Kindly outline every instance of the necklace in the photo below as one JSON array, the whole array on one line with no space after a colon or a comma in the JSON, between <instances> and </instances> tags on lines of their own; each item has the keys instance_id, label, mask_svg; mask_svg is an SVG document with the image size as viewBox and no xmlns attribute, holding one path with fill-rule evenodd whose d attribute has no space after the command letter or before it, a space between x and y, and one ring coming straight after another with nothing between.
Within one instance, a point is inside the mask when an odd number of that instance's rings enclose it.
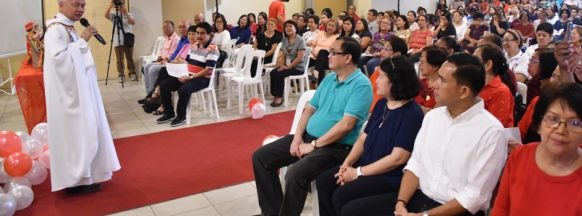
<instances>
[{"instance_id":1,"label":"necklace","mask_svg":"<svg viewBox=\"0 0 582 216\"><path fill-rule=\"evenodd\" d=\"M383 124L389 115L390 114L390 110L388 110L387 105L384 108L384 110L382 116L382 120L378 127L379 128L381 128Z\"/></svg>"}]
</instances>

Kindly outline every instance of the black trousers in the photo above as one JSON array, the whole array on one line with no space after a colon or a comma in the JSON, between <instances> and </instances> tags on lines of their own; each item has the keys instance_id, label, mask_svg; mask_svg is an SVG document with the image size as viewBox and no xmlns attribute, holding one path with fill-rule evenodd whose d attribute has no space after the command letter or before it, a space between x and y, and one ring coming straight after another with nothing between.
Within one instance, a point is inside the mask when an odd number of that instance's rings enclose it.
<instances>
[{"instance_id":1,"label":"black trousers","mask_svg":"<svg viewBox=\"0 0 582 216\"><path fill-rule=\"evenodd\" d=\"M325 70L328 70L329 68L329 51L325 50L320 50L317 55L315 61L314 68L317 72L318 70L318 85L321 84L321 83L325 76ZM313 61L313 59L310 60Z\"/></svg>"},{"instance_id":2,"label":"black trousers","mask_svg":"<svg viewBox=\"0 0 582 216\"><path fill-rule=\"evenodd\" d=\"M304 71L300 71L294 68L289 69L280 71L278 69L280 68L274 68L270 73L270 82L271 94L275 97L282 97L284 92L285 78L289 76L298 75L300 75L304 73Z\"/></svg>"},{"instance_id":3,"label":"black trousers","mask_svg":"<svg viewBox=\"0 0 582 216\"><path fill-rule=\"evenodd\" d=\"M316 149L311 153L301 159L290 155L290 146L293 139L293 135L288 135L282 138L264 146L255 151L252 158L253 168L257 189L259 203L262 213L272 215L276 214L298 216L302 212L307 194L310 189L311 182L322 172L342 162L345 158L352 147L340 144L332 144L325 147ZM285 189L285 194L283 194L282 187L279 180L278 173L279 168L290 165L293 164L287 171ZM304 142L310 142L316 138L305 133L303 137Z\"/></svg>"},{"instance_id":4,"label":"black trousers","mask_svg":"<svg viewBox=\"0 0 582 216\"><path fill-rule=\"evenodd\" d=\"M337 178L333 176L339 171L339 165L322 173L317 179L318 200L320 213L321 216L332 216L339 215L345 205L353 200L370 196L389 193L397 193L399 189L401 177L394 177L393 181L389 181L389 179L381 175L369 176L362 176L342 186L336 185ZM397 185L393 183L397 181Z\"/></svg>"},{"instance_id":5,"label":"black trousers","mask_svg":"<svg viewBox=\"0 0 582 216\"><path fill-rule=\"evenodd\" d=\"M398 192L392 193L372 196L356 200L347 204L343 209L341 213L342 216L371 215L394 215L395 207L398 196ZM409 201L407 207L408 212L412 212L421 213L441 205L443 205L430 198L419 190L417 190ZM479 211L474 215L478 216L485 216L484 211ZM474 214L467 212L459 216L470 216Z\"/></svg>"},{"instance_id":6,"label":"black trousers","mask_svg":"<svg viewBox=\"0 0 582 216\"><path fill-rule=\"evenodd\" d=\"M202 77L195 78L190 80L185 83L181 83L176 77L170 77L160 82L160 91L162 103L164 107L164 114L169 115L175 116L174 109L172 101L172 92L177 90L179 96L176 110L177 118L185 118L186 114L186 110L187 106L190 101L191 94L198 91L208 87L210 81L208 78Z\"/></svg>"}]
</instances>

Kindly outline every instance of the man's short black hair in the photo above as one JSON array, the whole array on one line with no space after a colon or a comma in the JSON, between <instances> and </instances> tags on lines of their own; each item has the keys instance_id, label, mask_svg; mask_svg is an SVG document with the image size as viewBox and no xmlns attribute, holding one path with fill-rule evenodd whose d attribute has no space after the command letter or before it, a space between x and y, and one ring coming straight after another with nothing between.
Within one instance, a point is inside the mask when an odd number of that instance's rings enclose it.
<instances>
[{"instance_id":1,"label":"man's short black hair","mask_svg":"<svg viewBox=\"0 0 582 216\"><path fill-rule=\"evenodd\" d=\"M211 25L207 22L203 21L205 22L198 23L196 26L196 28L201 28L205 30L207 34L210 34L212 29Z\"/></svg>"},{"instance_id":2,"label":"man's short black hair","mask_svg":"<svg viewBox=\"0 0 582 216\"><path fill-rule=\"evenodd\" d=\"M420 84L413 63L410 62L406 56L398 56L384 59L379 65L381 70L387 75L390 80L392 84L390 91L393 99L396 100L409 100L415 97L419 94L420 88Z\"/></svg>"},{"instance_id":3,"label":"man's short black hair","mask_svg":"<svg viewBox=\"0 0 582 216\"><path fill-rule=\"evenodd\" d=\"M369 13L370 11L375 18L378 14L378 11L375 9L370 9L369 11Z\"/></svg>"},{"instance_id":4,"label":"man's short black hair","mask_svg":"<svg viewBox=\"0 0 582 216\"><path fill-rule=\"evenodd\" d=\"M469 87L475 97L480 93L485 84L485 75L486 73L483 65L479 59L475 56L467 53L455 53L447 58L447 61L455 65L457 68L455 72L454 71L452 75L459 84L464 85Z\"/></svg>"},{"instance_id":5,"label":"man's short black hair","mask_svg":"<svg viewBox=\"0 0 582 216\"><path fill-rule=\"evenodd\" d=\"M356 65L357 65L360 60L362 51L360 43L355 40L354 38L345 36L341 36L343 37L339 37L335 40L341 40L342 42L341 46L339 47L341 48L343 53L348 54L352 56L352 63Z\"/></svg>"},{"instance_id":6,"label":"man's short black hair","mask_svg":"<svg viewBox=\"0 0 582 216\"><path fill-rule=\"evenodd\" d=\"M546 22L542 22L544 23L541 23L537 26L536 31L537 32L542 31L547 32L551 37L553 34L554 29L552 25L552 24Z\"/></svg>"},{"instance_id":7,"label":"man's short black hair","mask_svg":"<svg viewBox=\"0 0 582 216\"><path fill-rule=\"evenodd\" d=\"M308 17L307 20L308 22L309 19L313 19L315 24L319 24L319 17L314 15L312 15Z\"/></svg>"}]
</instances>

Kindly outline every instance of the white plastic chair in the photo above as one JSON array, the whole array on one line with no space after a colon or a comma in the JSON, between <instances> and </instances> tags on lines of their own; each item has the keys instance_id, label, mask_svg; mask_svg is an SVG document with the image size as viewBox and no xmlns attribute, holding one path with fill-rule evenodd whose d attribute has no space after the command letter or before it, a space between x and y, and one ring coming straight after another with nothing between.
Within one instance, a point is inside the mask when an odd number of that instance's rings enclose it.
<instances>
[{"instance_id":1,"label":"white plastic chair","mask_svg":"<svg viewBox=\"0 0 582 216\"><path fill-rule=\"evenodd\" d=\"M139 64L140 62L139 68L141 68L146 64L155 61L160 54L165 39L164 36L160 36L158 37L157 37L155 42L154 43L150 54L148 55L140 56L140 58Z\"/></svg>"},{"instance_id":2,"label":"white plastic chair","mask_svg":"<svg viewBox=\"0 0 582 216\"><path fill-rule=\"evenodd\" d=\"M299 121L302 115L306 104L314 95L316 91L314 90L310 90L303 93L300 98L296 108L292 125L289 134L295 134L298 126ZM318 197L317 193L315 180L311 181L312 204L312 212L313 216L319 216L319 212ZM288 167L282 167L279 171L279 176L283 190L285 187L285 178L286 172ZM264 146L269 143L263 143Z\"/></svg>"},{"instance_id":3,"label":"white plastic chair","mask_svg":"<svg viewBox=\"0 0 582 216\"><path fill-rule=\"evenodd\" d=\"M261 72L263 68L263 60L266 52L263 50L255 50L252 52L252 56L247 56L245 59L245 64L244 69L242 74L235 74L231 79L232 83L237 85L238 89L239 109L239 114L243 114L243 103L245 90L244 86L252 86L252 95L257 93L256 87L257 87L261 98L265 103L265 96L264 92ZM256 73L254 77L251 76L251 65L255 57L257 61ZM230 93L228 93L228 99L230 103ZM229 88L227 91L233 90Z\"/></svg>"},{"instance_id":4,"label":"white plastic chair","mask_svg":"<svg viewBox=\"0 0 582 216\"><path fill-rule=\"evenodd\" d=\"M241 75L248 68L249 72L251 65L252 61L253 51L252 45L243 45L238 51L237 56L235 62L235 68L230 68L219 70L225 72L220 75L226 79L224 79L227 95L227 109L230 109L231 103L231 89L230 82L234 76ZM244 61L244 66L243 64Z\"/></svg>"},{"instance_id":5,"label":"white plastic chair","mask_svg":"<svg viewBox=\"0 0 582 216\"><path fill-rule=\"evenodd\" d=\"M278 44L275 51L273 55L272 61L269 63L265 63L264 68L265 72L265 76L263 76L263 81L265 84L265 91L268 92L270 88L270 76L267 75L276 67L276 65L278 56L279 56L282 44L283 43L278 43Z\"/></svg>"},{"instance_id":6,"label":"white plastic chair","mask_svg":"<svg viewBox=\"0 0 582 216\"><path fill-rule=\"evenodd\" d=\"M289 96L289 95L291 91L291 82L297 80L299 83L299 90L302 94L303 93L310 90L309 83L309 77L308 79L309 70L308 66L310 60L309 53L311 53L311 47L307 47L304 53L304 60L305 64L304 73L300 75L290 76L289 76L285 78L284 87L284 106L288 106Z\"/></svg>"},{"instance_id":7,"label":"white plastic chair","mask_svg":"<svg viewBox=\"0 0 582 216\"><path fill-rule=\"evenodd\" d=\"M204 89L200 90L192 94L191 100L192 102L192 98L197 99L195 98L199 98L201 99L201 103L204 108L205 112L206 110L206 104L205 99L207 95L208 97L208 109L210 114L213 114L213 110L216 116L217 120L220 116L218 110L216 93L215 89L216 83L216 67L214 67L210 79L208 87ZM191 112L192 114L191 102L189 102L186 111L186 123L189 124L191 123Z\"/></svg>"},{"instance_id":8,"label":"white plastic chair","mask_svg":"<svg viewBox=\"0 0 582 216\"><path fill-rule=\"evenodd\" d=\"M517 82L517 93L520 95L522 95L522 103L525 104L527 103L527 85L523 83L519 82Z\"/></svg>"}]
</instances>

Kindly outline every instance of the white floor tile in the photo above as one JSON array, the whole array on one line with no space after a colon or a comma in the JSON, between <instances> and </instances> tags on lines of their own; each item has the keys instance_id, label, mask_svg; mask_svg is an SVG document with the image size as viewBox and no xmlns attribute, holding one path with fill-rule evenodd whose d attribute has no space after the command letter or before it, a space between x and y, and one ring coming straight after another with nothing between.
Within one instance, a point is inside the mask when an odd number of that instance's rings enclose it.
<instances>
[{"instance_id":1,"label":"white floor tile","mask_svg":"<svg viewBox=\"0 0 582 216\"><path fill-rule=\"evenodd\" d=\"M208 207L201 209L200 209L185 213L176 215L177 216L221 216L221 215L215 208L211 206L212 207Z\"/></svg>"},{"instance_id":2,"label":"white floor tile","mask_svg":"<svg viewBox=\"0 0 582 216\"><path fill-rule=\"evenodd\" d=\"M145 206L147 207L143 207L135 209L124 211L109 215L110 216L156 216L152 210L150 206Z\"/></svg>"},{"instance_id":3,"label":"white floor tile","mask_svg":"<svg viewBox=\"0 0 582 216\"><path fill-rule=\"evenodd\" d=\"M211 206L211 204L202 194L193 195L181 198L160 203L151 206L156 216L170 216L179 214Z\"/></svg>"},{"instance_id":4,"label":"white floor tile","mask_svg":"<svg viewBox=\"0 0 582 216\"><path fill-rule=\"evenodd\" d=\"M252 195L256 195L256 189L251 185L247 183L243 183L238 185L228 187L204 193L204 194L213 205L215 205L226 202L234 200Z\"/></svg>"},{"instance_id":5,"label":"white floor tile","mask_svg":"<svg viewBox=\"0 0 582 216\"><path fill-rule=\"evenodd\" d=\"M223 216L233 216L248 215L252 215L261 214L260 209L258 203L258 199L256 195L251 195L253 196L249 196L234 200L215 205L215 207L219 212Z\"/></svg>"}]
</instances>

